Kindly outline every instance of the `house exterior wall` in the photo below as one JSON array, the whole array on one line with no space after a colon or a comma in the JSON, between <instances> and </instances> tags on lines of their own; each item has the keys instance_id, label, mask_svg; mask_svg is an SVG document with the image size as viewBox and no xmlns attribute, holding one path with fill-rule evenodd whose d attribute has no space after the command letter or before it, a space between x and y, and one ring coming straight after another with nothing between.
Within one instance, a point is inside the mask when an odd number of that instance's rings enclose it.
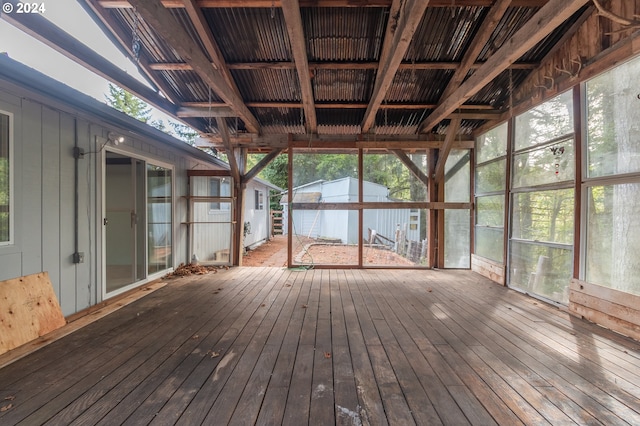
<instances>
[{"instance_id":1,"label":"house exterior wall","mask_svg":"<svg viewBox=\"0 0 640 426\"><path fill-rule=\"evenodd\" d=\"M117 147L117 152L172 168L173 192L173 266L187 261L188 243L186 227L180 224L187 220L187 203L185 198L187 187L187 170L195 168L214 168L197 158L188 156L181 150L103 123L99 117L93 118L70 107L61 107L58 101L48 102L46 97L37 98L30 92L0 80L0 110L13 114L13 142L11 147L14 151L12 168L13 184L13 240L11 244L0 246L0 281L47 270L65 317L101 302L104 298L102 216L103 159L104 151L100 149L110 130L126 135L126 141ZM87 153L78 162L78 251L84 253L84 262L73 263L76 227L74 221L75 202L73 149L77 139L77 145Z\"/></svg>"}]
</instances>

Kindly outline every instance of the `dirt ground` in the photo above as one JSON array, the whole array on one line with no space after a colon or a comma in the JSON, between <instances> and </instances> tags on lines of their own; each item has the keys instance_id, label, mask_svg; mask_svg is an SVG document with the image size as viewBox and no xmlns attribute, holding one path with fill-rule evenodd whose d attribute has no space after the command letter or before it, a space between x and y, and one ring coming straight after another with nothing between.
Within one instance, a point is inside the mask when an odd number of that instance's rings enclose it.
<instances>
[{"instance_id":1,"label":"dirt ground","mask_svg":"<svg viewBox=\"0 0 640 426\"><path fill-rule=\"evenodd\" d=\"M318 244L312 239L305 238L299 239L294 237L294 244L293 257L305 264L321 264L358 265L358 246L351 246L331 244ZM287 266L287 236L278 235L255 249L248 252L243 258L243 266L273 266L278 267ZM414 265L411 261L388 250L365 246L363 252L363 263L367 265L410 266ZM305 252L304 246L308 247Z\"/></svg>"}]
</instances>

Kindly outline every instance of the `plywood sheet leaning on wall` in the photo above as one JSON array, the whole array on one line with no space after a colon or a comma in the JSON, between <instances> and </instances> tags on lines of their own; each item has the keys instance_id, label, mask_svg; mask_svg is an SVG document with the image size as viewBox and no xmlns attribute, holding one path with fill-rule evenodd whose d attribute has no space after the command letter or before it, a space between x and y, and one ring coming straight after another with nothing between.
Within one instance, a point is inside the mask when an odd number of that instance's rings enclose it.
<instances>
[{"instance_id":1,"label":"plywood sheet leaning on wall","mask_svg":"<svg viewBox=\"0 0 640 426\"><path fill-rule=\"evenodd\" d=\"M10 350L59 328L67 324L64 317L47 272L40 273L0 282L0 355Z\"/></svg>"}]
</instances>

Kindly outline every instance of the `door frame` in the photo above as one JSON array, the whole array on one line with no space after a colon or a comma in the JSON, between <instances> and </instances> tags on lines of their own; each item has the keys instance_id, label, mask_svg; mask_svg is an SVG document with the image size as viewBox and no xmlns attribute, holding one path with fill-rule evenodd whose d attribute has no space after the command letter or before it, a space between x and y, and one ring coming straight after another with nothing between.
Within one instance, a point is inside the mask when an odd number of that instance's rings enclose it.
<instances>
[{"instance_id":1,"label":"door frame","mask_svg":"<svg viewBox=\"0 0 640 426\"><path fill-rule=\"evenodd\" d=\"M172 253L176 253L176 206L175 199L176 177L175 166L165 161L138 154L119 147L108 147L104 148L99 156L100 178L99 186L101 205L99 209L100 215L97 219L97 224L100 228L98 236L102 253L100 257L101 261L100 275L101 279L100 291L103 301L162 277L174 269L176 262L176 256L172 257L172 266L165 270L149 275L147 259L145 259L144 277L140 279L111 292L107 292L107 280L106 276L107 254L106 229L104 220L107 216L106 190L107 174L106 160L108 152L128 157L134 160L142 161L145 169L143 186L145 203L142 207L145 211L145 219L143 224L137 224L148 228L148 219L146 214L147 204L147 179L146 166L150 164L171 170L171 213L172 217L171 236ZM96 136L96 145L100 146L104 143L105 139ZM144 252L147 253L148 237L143 241L144 247Z\"/></svg>"}]
</instances>

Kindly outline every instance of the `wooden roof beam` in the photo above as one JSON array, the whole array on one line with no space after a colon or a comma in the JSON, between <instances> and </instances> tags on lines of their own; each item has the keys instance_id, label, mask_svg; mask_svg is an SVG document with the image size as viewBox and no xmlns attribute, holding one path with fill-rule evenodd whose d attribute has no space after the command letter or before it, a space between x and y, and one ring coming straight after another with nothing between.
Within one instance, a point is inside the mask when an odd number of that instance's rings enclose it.
<instances>
[{"instance_id":1,"label":"wooden roof beam","mask_svg":"<svg viewBox=\"0 0 640 426\"><path fill-rule=\"evenodd\" d=\"M435 169L434 178L436 183L440 183L443 179L445 175L445 171L446 161L451 150L452 149L455 138L460 126L461 120L456 118L457 119L452 119L448 128L445 140L441 147L439 151L438 160Z\"/></svg>"},{"instance_id":2,"label":"wooden roof beam","mask_svg":"<svg viewBox=\"0 0 640 426\"><path fill-rule=\"evenodd\" d=\"M380 60L380 62L373 93L363 119L361 127L363 133L367 133L375 123L375 116L384 99L389 87L392 83L397 70L410 44L416 29L421 21L430 0L408 0L404 3L399 0L394 0L391 9Z\"/></svg>"},{"instance_id":3,"label":"wooden roof beam","mask_svg":"<svg viewBox=\"0 0 640 426\"><path fill-rule=\"evenodd\" d=\"M187 12L197 33L201 40L212 62L212 66L221 72L238 98L242 97L233 79L220 49L202 12L201 8L197 5L195 0L183 0Z\"/></svg>"},{"instance_id":4,"label":"wooden roof beam","mask_svg":"<svg viewBox=\"0 0 640 426\"><path fill-rule=\"evenodd\" d=\"M549 0L549 2L544 6L488 59L483 66L472 75L446 99L443 99L439 106L420 124L418 132L428 131L453 112L468 99L484 87L525 53L570 17L590 0Z\"/></svg>"},{"instance_id":5,"label":"wooden roof beam","mask_svg":"<svg viewBox=\"0 0 640 426\"><path fill-rule=\"evenodd\" d=\"M462 83L475 62L478 56L488 41L513 0L497 0L490 10L467 50L459 66L450 80L440 99L447 99L453 91L457 89Z\"/></svg>"},{"instance_id":6,"label":"wooden roof beam","mask_svg":"<svg viewBox=\"0 0 640 426\"><path fill-rule=\"evenodd\" d=\"M378 70L379 62L309 62L309 70ZM245 62L241 63L227 63L228 70L261 70L265 69L274 70L282 70L295 69L295 64L291 62ZM400 70L455 70L460 67L460 63L456 62L425 62L421 63L401 63L398 68ZM192 70L191 65L184 63L180 63L166 62L164 63L149 63L149 69L160 71L187 71ZM513 63L509 68L529 70L537 68L541 63L536 62ZM470 66L470 69L476 69L482 66L484 62L476 62Z\"/></svg>"},{"instance_id":7,"label":"wooden roof beam","mask_svg":"<svg viewBox=\"0 0 640 426\"><path fill-rule=\"evenodd\" d=\"M254 178L270 163L279 155L283 152L283 148L279 148L271 151L264 157L248 172L242 177L243 181L248 183L250 181Z\"/></svg>"},{"instance_id":8,"label":"wooden roof beam","mask_svg":"<svg viewBox=\"0 0 640 426\"><path fill-rule=\"evenodd\" d=\"M152 0L129 0L132 5L136 7L137 13L183 58L203 80L207 84L231 107L244 122L249 132L260 133L260 126L257 120L243 102L242 98L238 96L221 71L213 68L210 61L191 38L187 32L159 2Z\"/></svg>"},{"instance_id":9,"label":"wooden roof beam","mask_svg":"<svg viewBox=\"0 0 640 426\"><path fill-rule=\"evenodd\" d=\"M299 3L298 0L282 0L281 4L293 56L297 72L301 90L302 103L304 111L307 131L312 134L317 132L317 119L314 104L314 99L306 48Z\"/></svg>"},{"instance_id":10,"label":"wooden roof beam","mask_svg":"<svg viewBox=\"0 0 640 426\"><path fill-rule=\"evenodd\" d=\"M450 117L456 114L463 114L465 118L474 119L473 114L478 114L483 116L475 119L496 119L495 115L502 112L495 109L490 105L462 105L458 108L464 112L456 112L450 115ZM217 102L210 103L206 102L182 102L180 110L193 109L193 114L201 113L205 115L192 115L196 117L207 117L209 108L216 109L227 108L225 103ZM301 102L261 102L257 101L255 102L246 102L246 107L259 108L301 108ZM411 104L395 103L393 104L381 104L380 109L400 110L404 109L411 110L415 110L432 109L436 108L437 104ZM363 103L315 103L315 109L366 109L369 104Z\"/></svg>"},{"instance_id":11,"label":"wooden roof beam","mask_svg":"<svg viewBox=\"0 0 640 426\"><path fill-rule=\"evenodd\" d=\"M237 117L237 115L231 108L224 106L219 107L203 108L181 107L176 111L176 116L182 118L203 118L226 117Z\"/></svg>"},{"instance_id":12,"label":"wooden roof beam","mask_svg":"<svg viewBox=\"0 0 640 426\"><path fill-rule=\"evenodd\" d=\"M407 155L405 152L399 149L390 149L391 152L395 154L402 163L410 170L413 175L425 185L425 187L428 187L428 182L429 180L426 174L421 170L418 167Z\"/></svg>"},{"instance_id":13,"label":"wooden roof beam","mask_svg":"<svg viewBox=\"0 0 640 426\"><path fill-rule=\"evenodd\" d=\"M231 139L229 133L228 127L224 118L216 117L217 124L218 130L224 146L231 172L231 175L238 186L242 182L239 168L239 164L232 146Z\"/></svg>"},{"instance_id":14,"label":"wooden roof beam","mask_svg":"<svg viewBox=\"0 0 640 426\"><path fill-rule=\"evenodd\" d=\"M260 8L281 7L281 0L197 0L196 4L202 8ZM388 7L392 4L392 0L300 0L300 7ZM471 6L482 7L487 7L492 6L495 0L455 0L455 7L462 7ZM131 7L127 0L99 0L100 4L106 8L127 8ZM520 7L540 7L547 3L548 0L513 0L513 6ZM162 0L162 4L167 8L183 8L182 0ZM453 0L431 0L430 6L435 7L451 7Z\"/></svg>"}]
</instances>

